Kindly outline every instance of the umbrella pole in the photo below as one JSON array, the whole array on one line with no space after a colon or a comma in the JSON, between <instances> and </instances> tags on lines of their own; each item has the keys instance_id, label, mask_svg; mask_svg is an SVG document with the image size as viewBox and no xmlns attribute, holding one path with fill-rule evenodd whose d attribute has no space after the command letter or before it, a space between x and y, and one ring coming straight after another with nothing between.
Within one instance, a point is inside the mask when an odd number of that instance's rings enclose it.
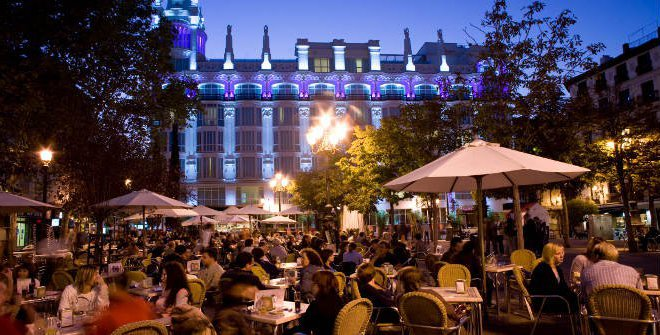
<instances>
[{"instance_id":1,"label":"umbrella pole","mask_svg":"<svg viewBox=\"0 0 660 335\"><path fill-rule=\"evenodd\" d=\"M483 294L486 294L487 290L486 276L485 267L485 260L484 237L484 230L483 223L484 225L483 210L483 203L482 205L483 195L482 186L483 176L475 176L477 187L476 199L477 205L478 232L479 238L479 250L481 262L481 269L482 289ZM485 306L489 305L487 301L484 305Z\"/></svg>"},{"instance_id":2,"label":"umbrella pole","mask_svg":"<svg viewBox=\"0 0 660 335\"><path fill-rule=\"evenodd\" d=\"M520 199L519 189L518 185L514 184L513 187L513 203L514 217L517 234L516 238L517 242L517 249L524 249L523 225L522 218Z\"/></svg>"},{"instance_id":3,"label":"umbrella pole","mask_svg":"<svg viewBox=\"0 0 660 335\"><path fill-rule=\"evenodd\" d=\"M146 259L147 253L147 249L146 242L144 239L145 229L144 229L146 225L146 210L145 206L142 206L142 211L143 223L142 227L143 227L142 231L140 235L143 240L144 244L144 250L143 257L145 257Z\"/></svg>"}]
</instances>

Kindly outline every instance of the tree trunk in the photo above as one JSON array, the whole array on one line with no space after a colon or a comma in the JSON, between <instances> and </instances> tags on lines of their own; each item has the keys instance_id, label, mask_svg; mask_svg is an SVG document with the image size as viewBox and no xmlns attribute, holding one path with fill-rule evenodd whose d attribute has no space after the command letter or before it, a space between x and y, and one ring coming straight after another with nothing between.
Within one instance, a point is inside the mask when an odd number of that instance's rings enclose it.
<instances>
[{"instance_id":1,"label":"tree trunk","mask_svg":"<svg viewBox=\"0 0 660 335\"><path fill-rule=\"evenodd\" d=\"M655 197L652 192L652 191L649 190L648 203L648 207L650 214L651 227L654 227L659 228L658 225L658 220L655 207L654 200L655 202Z\"/></svg>"},{"instance_id":2,"label":"tree trunk","mask_svg":"<svg viewBox=\"0 0 660 335\"><path fill-rule=\"evenodd\" d=\"M7 253L8 259L12 259L13 255L14 250L15 251L17 240L16 242L17 236L17 215L16 213L12 213L9 217L9 235L7 240L8 246L7 245L8 255Z\"/></svg>"},{"instance_id":3,"label":"tree trunk","mask_svg":"<svg viewBox=\"0 0 660 335\"><path fill-rule=\"evenodd\" d=\"M169 165L169 176L167 186L167 192L169 196L175 199L179 199L180 193L179 186L181 173L179 159L180 159L179 150L179 126L177 121L173 121L171 130L172 138L171 146L170 150L171 154Z\"/></svg>"},{"instance_id":4,"label":"tree trunk","mask_svg":"<svg viewBox=\"0 0 660 335\"><path fill-rule=\"evenodd\" d=\"M568 211L566 195L565 187L562 185L560 188L561 199L562 203L562 217L560 221L561 223L561 233L563 237L564 245L565 248L570 248L570 238L569 240L570 225Z\"/></svg>"},{"instance_id":5,"label":"tree trunk","mask_svg":"<svg viewBox=\"0 0 660 335\"><path fill-rule=\"evenodd\" d=\"M390 214L388 219L389 225L389 229L388 229L391 233L394 226L394 204L392 200L390 198L390 201L388 201L389 205L389 210Z\"/></svg>"},{"instance_id":6,"label":"tree trunk","mask_svg":"<svg viewBox=\"0 0 660 335\"><path fill-rule=\"evenodd\" d=\"M520 198L519 189L518 185L513 185L513 203L514 217L517 234L517 245L518 249L525 249L524 243L523 226L521 209L520 202Z\"/></svg>"},{"instance_id":7,"label":"tree trunk","mask_svg":"<svg viewBox=\"0 0 660 335\"><path fill-rule=\"evenodd\" d=\"M624 218L627 234L627 239L628 247L630 252L638 252L638 247L635 238L635 236L632 225L630 206L627 186L626 186L624 170L623 165L623 160L620 154L620 144L616 143L614 147L615 161L617 175L621 194L621 199L623 204Z\"/></svg>"}]
</instances>

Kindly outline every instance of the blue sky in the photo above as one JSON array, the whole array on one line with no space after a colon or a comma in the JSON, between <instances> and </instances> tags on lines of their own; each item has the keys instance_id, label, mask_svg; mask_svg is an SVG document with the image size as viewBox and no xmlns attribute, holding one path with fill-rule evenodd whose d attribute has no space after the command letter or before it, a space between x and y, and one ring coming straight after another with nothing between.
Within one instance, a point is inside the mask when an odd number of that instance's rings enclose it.
<instances>
[{"instance_id":1,"label":"blue sky","mask_svg":"<svg viewBox=\"0 0 660 335\"><path fill-rule=\"evenodd\" d=\"M407 0L403 1L385 0L336 0L332 1L270 0L232 1L210 0L200 0L206 23L206 30L208 37L207 58L223 58L226 24L233 25L235 58L260 58L263 27L266 23L269 27L273 58L278 59L294 58L294 46L297 38L306 38L316 42L330 41L334 38L343 38L348 42L365 42L370 39L379 39L383 53L403 53L403 28L410 27L413 50L417 50L425 41L435 41L437 28L443 29L445 41L450 42L467 43L469 39L463 31L465 27L477 40L481 39L480 33L469 25L479 25L485 11L491 7L493 1L481 0ZM548 5L547 14L555 14L566 8L572 10L579 20L573 32L580 34L586 42L603 42L607 47L603 54L616 55L620 53L622 44L629 41L629 35L645 26L647 32L655 31L660 11L660 0L581 0L565 1L546 1ZM513 0L508 3L511 12L517 13L528 1Z\"/></svg>"}]
</instances>

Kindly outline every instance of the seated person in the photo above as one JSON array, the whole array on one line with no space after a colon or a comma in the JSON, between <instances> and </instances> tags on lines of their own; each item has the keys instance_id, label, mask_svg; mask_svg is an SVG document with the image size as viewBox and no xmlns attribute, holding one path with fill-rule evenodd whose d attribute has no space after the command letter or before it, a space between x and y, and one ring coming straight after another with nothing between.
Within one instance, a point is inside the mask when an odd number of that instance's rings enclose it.
<instances>
[{"instance_id":1,"label":"seated person","mask_svg":"<svg viewBox=\"0 0 660 335\"><path fill-rule=\"evenodd\" d=\"M278 238L274 238L272 242L273 246L270 249L269 253L272 259L276 262L279 260L281 262L285 262L287 258L288 254L286 248L282 246L282 241Z\"/></svg>"},{"instance_id":2,"label":"seated person","mask_svg":"<svg viewBox=\"0 0 660 335\"><path fill-rule=\"evenodd\" d=\"M78 269L74 283L66 286L61 296L58 310L70 309L74 311L91 312L98 312L108 307L109 301L108 287L94 266L90 265L85 265Z\"/></svg>"},{"instance_id":3,"label":"seated person","mask_svg":"<svg viewBox=\"0 0 660 335\"><path fill-rule=\"evenodd\" d=\"M271 278L277 278L280 276L280 272L276 265L275 265L268 260L263 249L258 247L252 249L252 253L255 263L259 264L269 276Z\"/></svg>"},{"instance_id":4,"label":"seated person","mask_svg":"<svg viewBox=\"0 0 660 335\"><path fill-rule=\"evenodd\" d=\"M364 263L357 268L358 289L362 298L369 299L372 303L374 308L386 308L395 307L395 300L393 295L388 291L378 285L374 280L376 269L371 263ZM398 313L391 309L387 309L380 313L376 312L372 314L372 321L383 323L398 323L399 319Z\"/></svg>"},{"instance_id":5,"label":"seated person","mask_svg":"<svg viewBox=\"0 0 660 335\"><path fill-rule=\"evenodd\" d=\"M223 298L222 303L216 306L217 311L212 322L217 333L225 335L254 335L255 333L251 325L246 318L242 310L245 306L245 301L253 301L258 287L246 283L236 282L229 286L225 287L223 291Z\"/></svg>"},{"instance_id":6,"label":"seated person","mask_svg":"<svg viewBox=\"0 0 660 335\"><path fill-rule=\"evenodd\" d=\"M217 249L213 248L207 248L202 251L201 262L205 267L199 271L198 276L205 284L206 290L209 291L218 290L220 283L220 279L224 272L224 269L218 264L217 259Z\"/></svg>"},{"instance_id":7,"label":"seated person","mask_svg":"<svg viewBox=\"0 0 660 335\"><path fill-rule=\"evenodd\" d=\"M447 262L447 263L451 262L453 257L461 251L463 246L463 241L461 237L453 237L450 242L450 246L449 250L442 254L440 261Z\"/></svg>"},{"instance_id":8,"label":"seated person","mask_svg":"<svg viewBox=\"0 0 660 335\"><path fill-rule=\"evenodd\" d=\"M379 267L386 263L388 263L394 266L399 265L398 260L396 256L391 252L389 242L381 241L375 247L375 252L373 257L369 261L377 267Z\"/></svg>"},{"instance_id":9,"label":"seated person","mask_svg":"<svg viewBox=\"0 0 660 335\"><path fill-rule=\"evenodd\" d=\"M643 289L642 283L639 273L632 267L617 263L619 255L615 246L608 242L602 242L595 246L593 254L594 256L594 264L584 269L581 276L581 297L586 299L596 287L604 285L623 285L639 289Z\"/></svg>"},{"instance_id":10,"label":"seated person","mask_svg":"<svg viewBox=\"0 0 660 335\"><path fill-rule=\"evenodd\" d=\"M9 304L12 294L12 290L8 287L6 278L2 277L0 281L0 328L3 335L12 335L27 334L27 330L24 325L16 321L14 317L18 310L18 307Z\"/></svg>"},{"instance_id":11,"label":"seated person","mask_svg":"<svg viewBox=\"0 0 660 335\"><path fill-rule=\"evenodd\" d=\"M322 261L324 270L329 270L327 271L335 272L334 265L334 251L330 249L325 249L321 250L320 254Z\"/></svg>"},{"instance_id":12,"label":"seated person","mask_svg":"<svg viewBox=\"0 0 660 335\"><path fill-rule=\"evenodd\" d=\"M564 248L554 243L548 243L543 247L542 257L543 261L538 264L532 272L529 290L531 295L557 295L563 297L568 301L571 313L578 313L578 305L577 296L569 288L566 282L561 269L559 266L564 260ZM544 311L553 312L568 312L566 304L560 300L555 298L545 300ZM535 310L539 310L543 299L535 299L532 301Z\"/></svg>"},{"instance_id":13,"label":"seated person","mask_svg":"<svg viewBox=\"0 0 660 335\"><path fill-rule=\"evenodd\" d=\"M302 259L302 268L300 272L300 276L301 280L300 285L300 289L302 297L305 301L311 301L313 298L312 290L313 282L312 280L313 274L323 269L323 263L321 258L319 254L313 249L309 248L305 248L300 251Z\"/></svg>"},{"instance_id":14,"label":"seated person","mask_svg":"<svg viewBox=\"0 0 660 335\"><path fill-rule=\"evenodd\" d=\"M261 291L268 288L261 282L257 276L252 273L251 269L254 263L252 254L247 252L241 252L237 255L232 267L224 273L221 279L221 292L223 303L230 304L241 303L232 301L234 297L230 293L234 291L234 286L238 284L242 284L255 287Z\"/></svg>"},{"instance_id":15,"label":"seated person","mask_svg":"<svg viewBox=\"0 0 660 335\"><path fill-rule=\"evenodd\" d=\"M594 257L593 254L595 246L604 241L601 237L591 237L588 242L585 253L576 256L571 263L571 267L569 275L569 283L572 287L576 287L579 282L579 277L584 269L592 265Z\"/></svg>"},{"instance_id":16,"label":"seated person","mask_svg":"<svg viewBox=\"0 0 660 335\"><path fill-rule=\"evenodd\" d=\"M401 296L407 293L421 291L421 287L423 286L423 275L420 270L412 266L408 266L399 270L397 274L398 280L396 299L399 303ZM448 303L438 294L434 291L431 290L427 291L422 291L431 294L438 298L443 303L449 319L458 322L461 316L455 310L453 306Z\"/></svg>"},{"instance_id":17,"label":"seated person","mask_svg":"<svg viewBox=\"0 0 660 335\"><path fill-rule=\"evenodd\" d=\"M345 303L339 295L339 285L337 280L333 273L329 271L323 270L314 273L312 277L313 285L312 292L314 296L314 300L310 303L306 312L301 318L299 327L294 328L294 332L301 332L306 334L323 335L332 335L336 319L340 311Z\"/></svg>"},{"instance_id":18,"label":"seated person","mask_svg":"<svg viewBox=\"0 0 660 335\"><path fill-rule=\"evenodd\" d=\"M348 251L346 251L343 255L343 260L342 258L343 263L349 263L347 262L354 263L356 267L363 263L363 258L362 254L357 251L357 244L355 243L350 243L348 246Z\"/></svg>"},{"instance_id":19,"label":"seated person","mask_svg":"<svg viewBox=\"0 0 660 335\"><path fill-rule=\"evenodd\" d=\"M156 312L170 314L172 308L189 304L191 298L190 289L188 285L188 280L183 266L178 262L169 262L164 265L161 280L163 288L164 288L162 294L156 302Z\"/></svg>"},{"instance_id":20,"label":"seated person","mask_svg":"<svg viewBox=\"0 0 660 335\"><path fill-rule=\"evenodd\" d=\"M396 241L392 243L394 246L392 252L395 257L397 261L394 265L401 265L406 263L411 257L411 255L406 246L403 242L399 241Z\"/></svg>"},{"instance_id":21,"label":"seated person","mask_svg":"<svg viewBox=\"0 0 660 335\"><path fill-rule=\"evenodd\" d=\"M156 317L152 310L151 306L143 299L130 295L126 290L128 286L128 278L124 273L114 281L114 289L110 291L109 298L110 303L109 308L100 314L95 324L96 326L96 335L109 335L115 330L125 324L135 322L155 319Z\"/></svg>"},{"instance_id":22,"label":"seated person","mask_svg":"<svg viewBox=\"0 0 660 335\"><path fill-rule=\"evenodd\" d=\"M33 277L27 267L21 264L15 271L15 276L16 276L14 285L16 289L16 294L22 294L23 291L25 291L29 294L34 294L36 289L40 284L39 280Z\"/></svg>"}]
</instances>

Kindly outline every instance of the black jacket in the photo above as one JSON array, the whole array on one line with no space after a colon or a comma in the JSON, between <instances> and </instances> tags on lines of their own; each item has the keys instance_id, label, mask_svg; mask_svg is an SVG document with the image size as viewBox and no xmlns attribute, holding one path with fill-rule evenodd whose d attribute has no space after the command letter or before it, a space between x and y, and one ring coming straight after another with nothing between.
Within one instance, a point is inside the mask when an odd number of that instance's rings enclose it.
<instances>
[{"instance_id":1,"label":"black jacket","mask_svg":"<svg viewBox=\"0 0 660 335\"><path fill-rule=\"evenodd\" d=\"M577 296L569 288L564 278L561 268L557 267L557 271L559 276L558 282L550 265L545 262L541 262L536 267L532 273L529 291L531 295L558 295L564 297L570 303L571 312L577 312ZM566 312L566 304L558 299L547 299L543 311L554 312ZM533 299L533 309L538 310L542 304L542 299Z\"/></svg>"}]
</instances>

